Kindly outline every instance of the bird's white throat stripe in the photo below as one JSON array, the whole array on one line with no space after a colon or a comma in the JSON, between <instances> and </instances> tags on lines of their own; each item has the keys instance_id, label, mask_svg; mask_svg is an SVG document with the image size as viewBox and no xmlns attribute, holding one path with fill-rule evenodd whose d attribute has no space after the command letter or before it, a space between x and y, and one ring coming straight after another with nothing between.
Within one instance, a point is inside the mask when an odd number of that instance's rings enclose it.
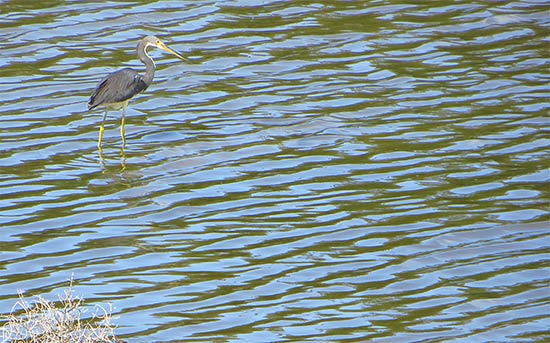
<instances>
[{"instance_id":1,"label":"bird's white throat stripe","mask_svg":"<svg viewBox=\"0 0 550 343\"><path fill-rule=\"evenodd\" d=\"M144 54L150 59L153 64L154 67L156 67L155 61L154 61L148 53L147 49L150 47L156 47L156 45L149 42L146 42L146 44L144 50Z\"/></svg>"}]
</instances>

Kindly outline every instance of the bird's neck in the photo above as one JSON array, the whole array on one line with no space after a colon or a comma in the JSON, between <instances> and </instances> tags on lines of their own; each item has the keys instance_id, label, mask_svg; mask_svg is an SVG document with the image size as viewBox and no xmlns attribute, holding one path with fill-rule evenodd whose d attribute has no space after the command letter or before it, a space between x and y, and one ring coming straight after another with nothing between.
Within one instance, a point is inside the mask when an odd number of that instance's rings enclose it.
<instances>
[{"instance_id":1,"label":"bird's neck","mask_svg":"<svg viewBox=\"0 0 550 343\"><path fill-rule=\"evenodd\" d=\"M144 63L146 67L146 71L144 76L142 78L145 83L146 83L148 87L152 82L154 77L155 71L155 64L152 58L148 55L147 50L147 46L144 46L144 44L141 40L139 44L138 43L137 51L139 59Z\"/></svg>"},{"instance_id":2,"label":"bird's neck","mask_svg":"<svg viewBox=\"0 0 550 343\"><path fill-rule=\"evenodd\" d=\"M150 64L146 63L146 71L144 76L143 77L143 81L148 85L150 85L152 82L154 77L155 71L155 67L154 62L151 58L150 60L151 62Z\"/></svg>"}]
</instances>

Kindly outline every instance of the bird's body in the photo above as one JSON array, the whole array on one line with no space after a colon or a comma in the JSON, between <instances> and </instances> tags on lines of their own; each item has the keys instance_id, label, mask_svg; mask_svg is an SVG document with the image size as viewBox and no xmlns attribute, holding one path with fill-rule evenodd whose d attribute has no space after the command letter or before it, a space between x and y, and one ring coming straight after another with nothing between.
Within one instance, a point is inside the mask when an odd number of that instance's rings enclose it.
<instances>
[{"instance_id":1,"label":"bird's body","mask_svg":"<svg viewBox=\"0 0 550 343\"><path fill-rule=\"evenodd\" d=\"M180 59L185 60L180 54L169 48L157 38L153 36L148 36L139 41L137 48L137 54L139 58L146 66L146 71L143 77L134 70L129 68L125 68L108 75L100 81L94 90L88 102L88 109L91 110L99 106L105 107L105 112L99 133L98 146L101 150L101 144L104 128L104 124L108 110L123 110L122 121L120 130L123 141L125 144L124 129L124 122L126 109L129 101L133 96L146 90L153 81L155 70L155 65L153 60L147 53L147 48L153 46L157 47L173 54Z\"/></svg>"},{"instance_id":2,"label":"bird's body","mask_svg":"<svg viewBox=\"0 0 550 343\"><path fill-rule=\"evenodd\" d=\"M123 104L136 94L140 93L146 90L149 85L145 83L140 75L135 70L128 68L124 68L107 76L99 82L88 103L88 109L90 110L102 105L106 106L109 109L117 110L123 108ZM113 85L113 80L116 80L116 85ZM120 103L120 107L116 105Z\"/></svg>"}]
</instances>

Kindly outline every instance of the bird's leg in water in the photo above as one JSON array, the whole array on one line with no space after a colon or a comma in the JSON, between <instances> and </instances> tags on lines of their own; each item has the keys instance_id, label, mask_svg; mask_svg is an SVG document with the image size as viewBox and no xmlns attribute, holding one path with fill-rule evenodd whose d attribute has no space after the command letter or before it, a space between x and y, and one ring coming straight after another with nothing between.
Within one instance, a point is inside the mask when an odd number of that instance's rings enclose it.
<instances>
[{"instance_id":1,"label":"bird's leg in water","mask_svg":"<svg viewBox=\"0 0 550 343\"><path fill-rule=\"evenodd\" d=\"M98 142L98 148L101 149L101 145L104 131L104 125L107 115L107 111L106 109L104 115L100 128Z\"/></svg>"},{"instance_id":2,"label":"bird's leg in water","mask_svg":"<svg viewBox=\"0 0 550 343\"><path fill-rule=\"evenodd\" d=\"M120 130L121 137L123 142L123 146L124 148L126 144L125 135L125 127L124 129L125 124L126 106L123 107L122 116Z\"/></svg>"}]
</instances>

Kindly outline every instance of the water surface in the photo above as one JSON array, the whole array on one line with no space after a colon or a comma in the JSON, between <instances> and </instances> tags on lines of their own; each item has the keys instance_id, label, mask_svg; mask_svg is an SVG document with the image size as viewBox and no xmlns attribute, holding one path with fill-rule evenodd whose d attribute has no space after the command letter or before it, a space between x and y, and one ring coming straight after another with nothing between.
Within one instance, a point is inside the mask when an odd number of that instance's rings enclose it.
<instances>
[{"instance_id":1,"label":"water surface","mask_svg":"<svg viewBox=\"0 0 550 343\"><path fill-rule=\"evenodd\" d=\"M119 335L130 342L541 342L550 339L548 184L549 174L549 10L544 1L491 2L307 1L149 1L96 3L41 1L11 1L0 5L1 65L0 104L0 313L10 313L20 288L28 297L39 294L54 298L73 276L76 292L92 304L113 304ZM148 34L157 35L192 61L186 64L158 51L151 51L158 68L153 86L131 101L126 120L126 147L119 137L120 112L109 113L101 155L96 145L102 111L86 112L86 102L98 80L120 67L144 68L135 56L136 41Z\"/></svg>"}]
</instances>

